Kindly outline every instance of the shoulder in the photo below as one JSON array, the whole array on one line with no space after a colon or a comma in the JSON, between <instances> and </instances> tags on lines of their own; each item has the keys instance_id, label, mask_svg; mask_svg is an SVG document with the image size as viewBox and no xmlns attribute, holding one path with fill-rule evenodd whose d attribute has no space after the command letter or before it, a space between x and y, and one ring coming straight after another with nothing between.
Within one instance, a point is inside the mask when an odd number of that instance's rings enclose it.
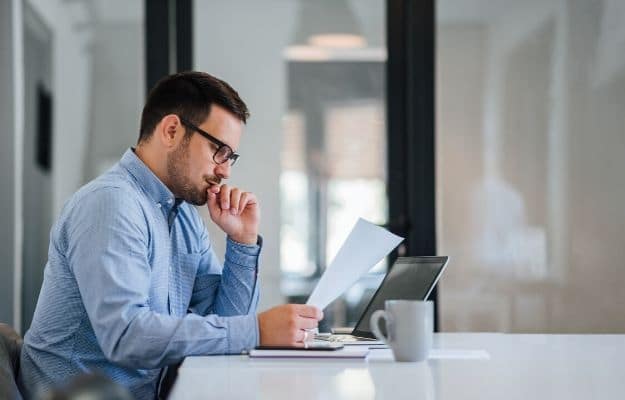
<instances>
[{"instance_id":1,"label":"shoulder","mask_svg":"<svg viewBox=\"0 0 625 400\"><path fill-rule=\"evenodd\" d=\"M140 228L145 225L146 216L144 208L145 206L141 200L142 193L128 181L123 179L113 179L107 173L79 189L67 202L60 218L70 225L83 224L91 226L106 225L111 226L115 223L123 222Z\"/></svg>"},{"instance_id":2,"label":"shoulder","mask_svg":"<svg viewBox=\"0 0 625 400\"><path fill-rule=\"evenodd\" d=\"M117 240L114 238L122 238L126 241L147 245L150 235L149 203L139 188L122 174L117 172L113 169L82 187L67 200L57 221L54 225L51 234L53 240L59 251L66 252L86 241L90 243L95 240L104 241Z\"/></svg>"},{"instance_id":3,"label":"shoulder","mask_svg":"<svg viewBox=\"0 0 625 400\"><path fill-rule=\"evenodd\" d=\"M141 208L138 193L132 189L129 185L121 184L113 184L94 181L79 190L73 197L73 208L84 209L91 212L100 210L117 211L121 213L131 213Z\"/></svg>"}]
</instances>

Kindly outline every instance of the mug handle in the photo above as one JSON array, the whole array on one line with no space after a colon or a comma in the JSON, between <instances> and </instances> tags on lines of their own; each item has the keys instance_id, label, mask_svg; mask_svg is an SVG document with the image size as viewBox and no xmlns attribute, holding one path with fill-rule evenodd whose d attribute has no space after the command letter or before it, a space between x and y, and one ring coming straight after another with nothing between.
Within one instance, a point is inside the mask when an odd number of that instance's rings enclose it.
<instances>
[{"instance_id":1,"label":"mug handle","mask_svg":"<svg viewBox=\"0 0 625 400\"><path fill-rule=\"evenodd\" d=\"M389 344L389 340L388 337L384 336L381 331L379 327L379 320L383 318L388 327L387 320L387 314L385 310L376 310L372 315L370 319L370 327L373 333L377 339Z\"/></svg>"}]
</instances>

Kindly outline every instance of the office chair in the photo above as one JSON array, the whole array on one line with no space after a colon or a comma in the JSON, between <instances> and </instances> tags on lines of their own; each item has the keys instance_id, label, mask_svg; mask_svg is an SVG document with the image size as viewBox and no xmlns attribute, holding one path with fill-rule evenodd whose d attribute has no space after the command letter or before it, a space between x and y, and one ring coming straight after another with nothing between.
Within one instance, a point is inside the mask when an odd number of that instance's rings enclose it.
<instances>
[{"instance_id":1,"label":"office chair","mask_svg":"<svg viewBox=\"0 0 625 400\"><path fill-rule=\"evenodd\" d=\"M23 399L17 386L16 379L18 375L19 371L20 356L22 343L22 338L12 327L6 324L0 323L0 399Z\"/></svg>"},{"instance_id":2,"label":"office chair","mask_svg":"<svg viewBox=\"0 0 625 400\"><path fill-rule=\"evenodd\" d=\"M81 399L104 400L132 400L133 398L130 392L103 375L93 374L82 374L71 379L61 387L51 389L45 398L51 400L72 400ZM22 400L16 381L19 373L21 348L23 341L19 334L9 325L0 323L0 400Z\"/></svg>"}]
</instances>

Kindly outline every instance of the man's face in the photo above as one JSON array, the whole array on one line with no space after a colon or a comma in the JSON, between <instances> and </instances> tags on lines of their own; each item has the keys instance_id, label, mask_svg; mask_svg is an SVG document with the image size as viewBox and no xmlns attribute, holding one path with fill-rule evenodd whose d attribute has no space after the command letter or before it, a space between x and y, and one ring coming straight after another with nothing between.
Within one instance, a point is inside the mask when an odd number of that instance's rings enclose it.
<instances>
[{"instance_id":1,"label":"man's face","mask_svg":"<svg viewBox=\"0 0 625 400\"><path fill-rule=\"evenodd\" d=\"M222 179L227 179L230 175L230 163L217 164L212 157L218 148L218 146L206 138L194 132L188 137L184 137L178 146L168 156L167 160L168 186L175 196L195 205L204 205L207 201L207 190L217 191ZM238 148L243 129L243 122L223 108L213 104L208 119L198 126L200 128L228 145L236 152Z\"/></svg>"}]
</instances>

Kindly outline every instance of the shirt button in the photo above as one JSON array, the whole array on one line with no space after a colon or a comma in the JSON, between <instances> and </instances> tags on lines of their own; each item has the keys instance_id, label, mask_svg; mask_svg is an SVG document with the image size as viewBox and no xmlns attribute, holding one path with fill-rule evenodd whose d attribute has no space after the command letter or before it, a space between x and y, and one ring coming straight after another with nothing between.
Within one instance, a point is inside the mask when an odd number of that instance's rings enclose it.
<instances>
[{"instance_id":1,"label":"shirt button","mask_svg":"<svg viewBox=\"0 0 625 400\"><path fill-rule=\"evenodd\" d=\"M157 208L161 208L161 204L159 203L157 203L156 206Z\"/></svg>"},{"instance_id":2,"label":"shirt button","mask_svg":"<svg viewBox=\"0 0 625 400\"><path fill-rule=\"evenodd\" d=\"M170 198L167 202L167 204L172 204L173 202L172 198L171 200Z\"/></svg>"}]
</instances>

